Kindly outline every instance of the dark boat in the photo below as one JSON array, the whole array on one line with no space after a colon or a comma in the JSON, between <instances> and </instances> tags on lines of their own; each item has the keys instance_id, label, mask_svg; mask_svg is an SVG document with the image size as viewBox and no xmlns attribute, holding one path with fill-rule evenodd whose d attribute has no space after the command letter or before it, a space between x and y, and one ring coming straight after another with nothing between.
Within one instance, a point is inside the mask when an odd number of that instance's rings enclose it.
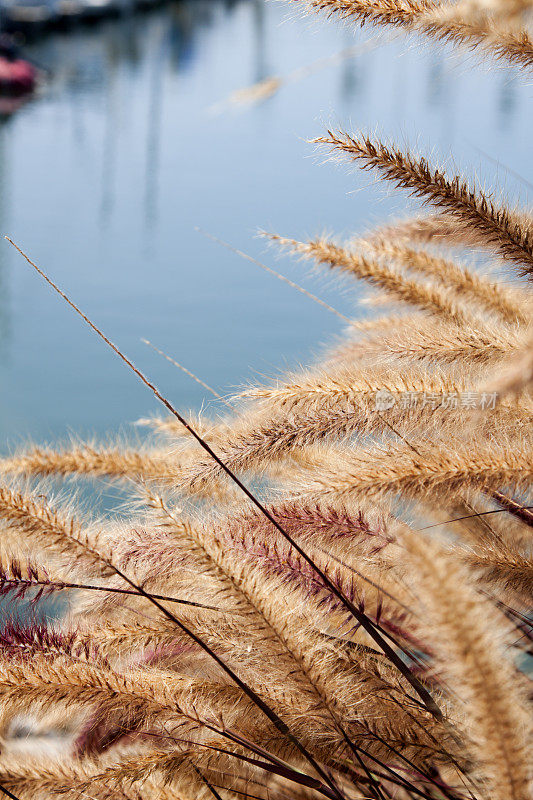
<instances>
[{"instance_id":1,"label":"dark boat","mask_svg":"<svg viewBox=\"0 0 533 800\"><path fill-rule=\"evenodd\" d=\"M11 2L3 6L1 14L3 31L10 33L20 33L26 36L31 36L38 32L45 30L52 24L55 14L52 6L47 3L40 0L23 0L23 2Z\"/></svg>"},{"instance_id":2,"label":"dark boat","mask_svg":"<svg viewBox=\"0 0 533 800\"><path fill-rule=\"evenodd\" d=\"M21 33L28 39L32 39L47 31L64 28L79 23L91 23L103 19L122 16L137 10L148 10L161 4L165 0L9 0L3 4L0 0L0 29L8 33Z\"/></svg>"}]
</instances>

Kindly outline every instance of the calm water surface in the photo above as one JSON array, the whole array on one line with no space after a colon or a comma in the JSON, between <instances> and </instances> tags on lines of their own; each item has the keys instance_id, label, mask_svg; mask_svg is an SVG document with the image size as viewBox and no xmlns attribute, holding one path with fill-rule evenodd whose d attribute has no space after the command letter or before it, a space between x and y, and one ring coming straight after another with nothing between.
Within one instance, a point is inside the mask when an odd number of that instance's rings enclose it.
<instances>
[{"instance_id":1,"label":"calm water surface","mask_svg":"<svg viewBox=\"0 0 533 800\"><path fill-rule=\"evenodd\" d=\"M376 35L370 30L354 34L330 22L315 23L299 18L295 7L281 2L200 0L168 6L153 13L48 38L30 47L29 54L52 71L40 95L0 127L0 229L18 241L152 378L180 408L200 408L206 392L142 344L140 337L151 339L223 393L256 376L309 360L342 329L339 320L259 269L197 233L197 225L275 266L348 314L358 306L358 288L345 284L339 289L285 257L278 259L255 234L261 228L300 238L326 230L349 235L406 208L405 199L375 184L369 175L324 162L306 142L330 123L378 131L457 162L490 186L501 180L526 203L533 167L531 158L532 88L510 70L475 68L475 63L401 39L387 40L356 58L339 60L285 85L264 103L239 109L219 106L232 92L271 75L286 76L297 69ZM0 446L4 451L30 438L39 442L64 439L70 431L101 436L158 409L155 400L28 268L7 243L0 244Z\"/></svg>"}]
</instances>

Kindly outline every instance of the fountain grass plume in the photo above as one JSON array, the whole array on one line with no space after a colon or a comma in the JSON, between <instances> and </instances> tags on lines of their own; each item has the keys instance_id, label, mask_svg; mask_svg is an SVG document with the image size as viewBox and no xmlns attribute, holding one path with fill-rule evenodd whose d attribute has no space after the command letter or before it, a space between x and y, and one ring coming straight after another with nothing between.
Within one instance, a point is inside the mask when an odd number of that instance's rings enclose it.
<instances>
[{"instance_id":1,"label":"fountain grass plume","mask_svg":"<svg viewBox=\"0 0 533 800\"><path fill-rule=\"evenodd\" d=\"M380 318L353 321L291 281L290 285L340 318L344 326L334 348L309 367L238 391L228 400L170 356L163 355L225 404L222 419L181 413L107 336L11 239L13 246L166 409L167 416L143 420L147 440L141 445L77 442L69 448L31 447L0 460L0 594L10 611L25 603L25 616L10 620L0 632L0 791L15 800L78 800L82 795L107 800L289 800L442 800L531 800L533 711L525 661L532 656L533 401L531 332L533 231L530 214L407 151L364 136L330 132L316 141L435 207L432 215L391 223L338 244L320 237L307 241L269 236L301 258L370 287ZM524 3L478 10L465 0L450 8L428 0L318 0L310 5L330 14L464 44L526 68L532 58ZM119 521L92 519L74 500L54 500L41 478L64 482L63 496L72 495L72 477L96 500L102 484L118 480L131 502ZM41 731L59 725L63 752L51 757L30 733L21 758L20 719ZM42 624L46 599L61 594L69 605L59 620ZM479 250L477 265L455 251L467 245Z\"/></svg>"}]
</instances>

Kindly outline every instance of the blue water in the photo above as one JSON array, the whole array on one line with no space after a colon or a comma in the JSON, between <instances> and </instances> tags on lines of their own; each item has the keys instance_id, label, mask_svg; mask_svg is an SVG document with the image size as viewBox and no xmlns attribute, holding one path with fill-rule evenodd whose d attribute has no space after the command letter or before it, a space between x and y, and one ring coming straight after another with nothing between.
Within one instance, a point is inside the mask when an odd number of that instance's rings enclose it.
<instances>
[{"instance_id":1,"label":"blue water","mask_svg":"<svg viewBox=\"0 0 533 800\"><path fill-rule=\"evenodd\" d=\"M375 131L455 162L490 186L504 182L510 194L526 202L531 179L532 87L512 70L477 67L475 60L401 38L385 41L357 58L342 60L282 86L277 94L259 105L211 111L234 91L269 75L286 76L298 68L375 36L375 31L354 31L332 22L301 18L297 4L254 0L232 3L197 0L164 7L149 14L50 37L28 48L28 54L52 71L40 94L0 126L0 230L12 236L153 379L180 408L199 408L207 397L204 390L139 342L142 336L152 340L221 392L312 358L342 330L342 322L285 285L195 231L197 225L276 267L346 313L359 313L360 287L311 275L302 264L277 256L255 235L260 228L299 238L325 231L349 236L408 208L405 197L375 183L373 176L326 162L307 141L330 124ZM65 439L69 432L101 436L157 410L157 402L4 242L0 246L0 446L4 451L28 439L40 442Z\"/></svg>"}]
</instances>

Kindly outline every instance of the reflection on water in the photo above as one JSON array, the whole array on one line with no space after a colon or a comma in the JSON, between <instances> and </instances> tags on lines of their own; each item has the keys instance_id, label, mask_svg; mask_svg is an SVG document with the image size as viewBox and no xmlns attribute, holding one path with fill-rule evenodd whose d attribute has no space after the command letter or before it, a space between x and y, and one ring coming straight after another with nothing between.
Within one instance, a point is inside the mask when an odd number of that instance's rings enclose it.
<instances>
[{"instance_id":1,"label":"reflection on water","mask_svg":"<svg viewBox=\"0 0 533 800\"><path fill-rule=\"evenodd\" d=\"M6 354L6 348L9 340L10 328L10 302L9 283L7 279L6 270L7 253L4 248L0 248L0 358L4 358ZM0 126L0 220L5 220L7 211L6 204L9 198L9 184L10 180L9 171L9 166L6 160L5 155L6 141L8 134L4 126Z\"/></svg>"},{"instance_id":2,"label":"reflection on water","mask_svg":"<svg viewBox=\"0 0 533 800\"><path fill-rule=\"evenodd\" d=\"M224 392L247 378L308 359L338 331L338 319L194 231L197 225L270 262L275 258L254 235L259 227L301 237L326 229L348 235L405 208L404 198L387 194L368 176L321 163L305 140L321 132L325 122L375 130L445 156L450 154L489 184L502 179L526 201L527 186L506 172L507 168L530 180L529 135L532 120L530 90L508 70L473 69L473 62L403 40L385 41L355 58L339 60L287 84L265 102L215 114L211 110L237 90L274 75L280 78L353 45L353 33L330 22L314 23L297 17L294 7L280 2L195 0L51 36L29 46L28 55L51 71L49 79L37 97L0 126L0 228L21 243L141 365L181 407L200 407L203 391L139 343L144 335ZM7 244L0 246L0 441L8 446L27 436L40 440L64 435L68 430L101 433L156 409L151 397L34 277ZM349 314L357 303L358 290L346 284L341 292L284 258L278 268ZM356 32L361 43L375 34Z\"/></svg>"}]
</instances>

